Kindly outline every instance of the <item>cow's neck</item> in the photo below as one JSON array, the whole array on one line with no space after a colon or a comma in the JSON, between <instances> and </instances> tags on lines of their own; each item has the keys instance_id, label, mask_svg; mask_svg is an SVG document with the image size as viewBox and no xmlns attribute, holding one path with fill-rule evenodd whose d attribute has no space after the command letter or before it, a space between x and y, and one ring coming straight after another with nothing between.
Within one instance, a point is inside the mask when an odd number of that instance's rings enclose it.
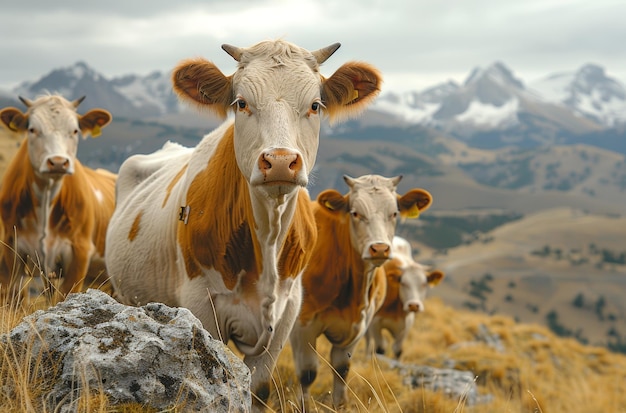
<instances>
[{"instance_id":1,"label":"cow's neck","mask_svg":"<svg viewBox=\"0 0 626 413\"><path fill-rule=\"evenodd\" d=\"M263 290L272 289L279 278L277 258L295 211L297 200L297 193L286 196L281 202L264 197L251 188L238 167L236 161L234 143L234 130L231 126L222 137L206 167L195 175L187 190L186 204L189 208L188 224L180 223L178 237L181 245L190 278L200 276L203 268L213 268L222 274L226 287L232 290L236 287L244 288L248 285L257 285L259 278L271 280L272 286L262 286Z\"/></svg>"}]
</instances>

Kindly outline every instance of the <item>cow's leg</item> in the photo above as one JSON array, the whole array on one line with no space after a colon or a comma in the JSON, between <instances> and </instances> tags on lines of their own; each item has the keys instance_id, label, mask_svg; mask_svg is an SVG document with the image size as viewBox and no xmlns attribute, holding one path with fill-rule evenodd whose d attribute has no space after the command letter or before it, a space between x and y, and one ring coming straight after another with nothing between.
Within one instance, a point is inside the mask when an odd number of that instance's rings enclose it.
<instances>
[{"instance_id":1,"label":"cow's leg","mask_svg":"<svg viewBox=\"0 0 626 413\"><path fill-rule=\"evenodd\" d=\"M403 342L407 336L408 330L407 326L403 320L402 324L399 324L397 330L392 332L394 339L392 346L393 353L396 359L399 359L402 353L402 348Z\"/></svg>"},{"instance_id":2,"label":"cow's leg","mask_svg":"<svg viewBox=\"0 0 626 413\"><path fill-rule=\"evenodd\" d=\"M393 352L395 357L399 359L402 353L402 348L403 342L414 323L415 317L415 313L411 312L406 315L405 318L395 322L391 326L390 331L394 338L394 342L392 346Z\"/></svg>"},{"instance_id":3,"label":"cow's leg","mask_svg":"<svg viewBox=\"0 0 626 413\"><path fill-rule=\"evenodd\" d=\"M25 267L23 261L13 247L6 242L2 242L0 246L0 304L11 303L17 304L21 302L26 294L21 282L25 279Z\"/></svg>"},{"instance_id":4,"label":"cow's leg","mask_svg":"<svg viewBox=\"0 0 626 413\"><path fill-rule=\"evenodd\" d=\"M385 341L382 332L383 328L381 319L374 318L367 331L366 336L368 339L367 348L368 346L368 355L370 354L369 351L371 351L369 341L373 341L374 347L374 351L378 354L385 354Z\"/></svg>"},{"instance_id":5,"label":"cow's leg","mask_svg":"<svg viewBox=\"0 0 626 413\"><path fill-rule=\"evenodd\" d=\"M336 408L344 408L347 401L347 392L346 381L350 367L350 361L357 342L346 347L333 346L331 352L331 364L334 370L333 393L333 402Z\"/></svg>"},{"instance_id":6,"label":"cow's leg","mask_svg":"<svg viewBox=\"0 0 626 413\"><path fill-rule=\"evenodd\" d=\"M316 350L316 340L319 334L318 329L309 327L307 328L300 325L299 322L296 322L290 335L290 339L294 361L296 374L300 381L300 386L301 392L298 396L302 400L304 409L309 404L310 398L309 390L317 375L318 365L318 356Z\"/></svg>"},{"instance_id":7,"label":"cow's leg","mask_svg":"<svg viewBox=\"0 0 626 413\"><path fill-rule=\"evenodd\" d=\"M275 367L278 358L288 339L295 321L299 313L300 309L302 293L301 288L301 283L298 281L293 283L291 290L287 295L288 297L286 304L275 330L273 338L267 350L258 356L245 356L244 361L252 373L251 390L254 394L253 399L253 404L256 410L261 410L269 398L271 377Z\"/></svg>"},{"instance_id":8,"label":"cow's leg","mask_svg":"<svg viewBox=\"0 0 626 413\"><path fill-rule=\"evenodd\" d=\"M89 258L91 254L91 245L85 246L79 243L75 243L73 246L73 257L69 264L64 266L63 279L59 288L59 291L64 299L69 293L82 291L84 281L89 265Z\"/></svg>"}]
</instances>

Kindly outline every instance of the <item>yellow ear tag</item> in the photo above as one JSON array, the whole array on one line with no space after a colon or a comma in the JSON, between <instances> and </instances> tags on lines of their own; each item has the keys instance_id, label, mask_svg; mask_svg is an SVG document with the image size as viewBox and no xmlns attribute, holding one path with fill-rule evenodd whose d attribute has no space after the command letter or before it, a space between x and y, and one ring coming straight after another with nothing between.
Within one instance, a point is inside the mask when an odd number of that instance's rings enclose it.
<instances>
[{"instance_id":1,"label":"yellow ear tag","mask_svg":"<svg viewBox=\"0 0 626 413\"><path fill-rule=\"evenodd\" d=\"M420 211L416 204L412 204L414 205L409 209L407 211L406 217L409 218L413 219L414 218L418 218L420 214Z\"/></svg>"},{"instance_id":2,"label":"yellow ear tag","mask_svg":"<svg viewBox=\"0 0 626 413\"><path fill-rule=\"evenodd\" d=\"M101 135L101 129L99 125L95 125L91 131L91 137L94 138L95 138Z\"/></svg>"},{"instance_id":3,"label":"yellow ear tag","mask_svg":"<svg viewBox=\"0 0 626 413\"><path fill-rule=\"evenodd\" d=\"M17 125L12 121L10 121L9 125L8 125L11 130L13 131L17 131Z\"/></svg>"},{"instance_id":4,"label":"yellow ear tag","mask_svg":"<svg viewBox=\"0 0 626 413\"><path fill-rule=\"evenodd\" d=\"M357 91L356 88L353 92L353 99L352 99L353 101L357 99L358 99L359 95L358 89Z\"/></svg>"},{"instance_id":5,"label":"yellow ear tag","mask_svg":"<svg viewBox=\"0 0 626 413\"><path fill-rule=\"evenodd\" d=\"M324 204L325 207L330 210L334 210L334 209L329 201L325 201Z\"/></svg>"}]
</instances>

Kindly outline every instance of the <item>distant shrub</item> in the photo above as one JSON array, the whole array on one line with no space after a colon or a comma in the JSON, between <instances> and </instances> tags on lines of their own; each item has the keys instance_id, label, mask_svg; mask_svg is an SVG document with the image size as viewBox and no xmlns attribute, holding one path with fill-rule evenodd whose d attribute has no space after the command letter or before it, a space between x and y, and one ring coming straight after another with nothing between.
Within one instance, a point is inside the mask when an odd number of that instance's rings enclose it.
<instances>
[{"instance_id":1,"label":"distant shrub","mask_svg":"<svg viewBox=\"0 0 626 413\"><path fill-rule=\"evenodd\" d=\"M572 305L577 308L583 308L585 304L584 297L585 296L581 293L579 293L574 299L572 302Z\"/></svg>"}]
</instances>

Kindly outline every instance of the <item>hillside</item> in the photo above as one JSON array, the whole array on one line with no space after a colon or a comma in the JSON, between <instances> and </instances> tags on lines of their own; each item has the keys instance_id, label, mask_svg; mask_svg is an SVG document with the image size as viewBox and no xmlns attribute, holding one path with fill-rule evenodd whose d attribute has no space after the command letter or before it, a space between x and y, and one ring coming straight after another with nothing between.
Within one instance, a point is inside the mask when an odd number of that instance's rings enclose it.
<instances>
[{"instance_id":1,"label":"hillside","mask_svg":"<svg viewBox=\"0 0 626 413\"><path fill-rule=\"evenodd\" d=\"M559 208L535 213L479 234L459 246L445 250L435 250L419 242L414 243L419 254L415 258L443 270L448 274L443 283L432 293L454 307L482 311L492 314L505 314L523 322L543 324L564 335L570 335L595 345L612 345L623 351L626 337L626 305L623 298L626 294L626 226L626 217L592 214L569 208ZM414 240L420 240L420 233L426 233L426 226L411 233ZM408 237L411 231L404 231Z\"/></svg>"},{"instance_id":2,"label":"hillside","mask_svg":"<svg viewBox=\"0 0 626 413\"><path fill-rule=\"evenodd\" d=\"M365 353L364 342L360 343L352 358L352 367L348 376L349 404L347 411L381 413L395 412L438 413L501 413L554 412L585 413L598 411L621 412L626 410L626 396L621 387L626 375L626 357L599 347L583 346L574 340L558 338L546 328L533 324L517 323L508 317L487 315L455 310L434 296L426 301L426 310L419 315L405 342L401 363L406 368L417 365L473 373L480 400L473 405L461 395L447 395L444 389L437 390L430 384L413 387L404 379L402 368L388 367L386 358L373 358ZM50 386L39 374L26 374L29 360L17 361L5 346L1 352L4 356L0 365L0 389L7 380L19 382L18 392L10 394L0 391L0 407L3 412L14 413L26 411L38 405L42 390ZM281 354L275 371L269 411L300 412L299 402L294 394L299 380L295 377L290 345ZM319 338L320 371L311 391L316 411L336 412L329 403L332 386L332 373L325 361L329 356L329 347L324 338ZM122 411L130 413L154 412L136 404L113 405L92 386L89 394L81 393L80 404L82 411ZM11 330L23 317L40 307L36 306L17 311L5 306L0 309L1 335Z\"/></svg>"}]
</instances>

